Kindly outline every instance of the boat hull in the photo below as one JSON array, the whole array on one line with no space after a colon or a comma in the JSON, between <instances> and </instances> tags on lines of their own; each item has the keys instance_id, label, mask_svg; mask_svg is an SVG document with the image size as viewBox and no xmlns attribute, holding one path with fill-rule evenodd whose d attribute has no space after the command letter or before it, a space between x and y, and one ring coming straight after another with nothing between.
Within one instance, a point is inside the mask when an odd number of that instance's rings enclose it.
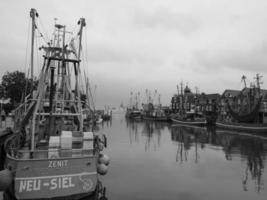
<instances>
[{"instance_id":1,"label":"boat hull","mask_svg":"<svg viewBox=\"0 0 267 200\"><path fill-rule=\"evenodd\" d=\"M219 122L217 120L216 125L216 127L219 128L229 130L240 131L244 132L257 133L267 133L267 125L263 126L259 126L254 124L236 123Z\"/></svg>"},{"instance_id":2,"label":"boat hull","mask_svg":"<svg viewBox=\"0 0 267 200\"><path fill-rule=\"evenodd\" d=\"M78 199L84 196L87 196L91 194L96 190L98 178L96 167L97 160L95 156L87 156L89 157L68 158L50 159L18 160L11 158L7 158L6 165L10 167L15 171L13 184L8 189L10 193L15 195L16 199L67 199Z\"/></svg>"},{"instance_id":3,"label":"boat hull","mask_svg":"<svg viewBox=\"0 0 267 200\"><path fill-rule=\"evenodd\" d=\"M191 121L183 120L172 118L171 117L172 122L176 124L186 125L195 126L204 126L206 125L206 121L205 120L201 121Z\"/></svg>"},{"instance_id":4,"label":"boat hull","mask_svg":"<svg viewBox=\"0 0 267 200\"><path fill-rule=\"evenodd\" d=\"M144 121L145 120L158 121L166 122L170 121L170 118L168 117L155 117L143 116Z\"/></svg>"}]
</instances>

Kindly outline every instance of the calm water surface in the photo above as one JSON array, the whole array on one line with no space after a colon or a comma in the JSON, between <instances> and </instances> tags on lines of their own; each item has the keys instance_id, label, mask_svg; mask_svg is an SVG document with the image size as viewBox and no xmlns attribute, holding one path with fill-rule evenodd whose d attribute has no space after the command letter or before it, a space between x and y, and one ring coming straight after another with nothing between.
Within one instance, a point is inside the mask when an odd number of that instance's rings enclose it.
<instances>
[{"instance_id":1,"label":"calm water surface","mask_svg":"<svg viewBox=\"0 0 267 200\"><path fill-rule=\"evenodd\" d=\"M106 189L106 197L110 200L145 200L149 199L158 200L168 199L173 200L206 200L210 199L223 200L234 200L238 199L247 200L267 199L267 187L265 186L267 179L267 173L265 169L267 163L266 159L267 151L267 139L265 138L237 135L230 132L214 131L205 129L175 126L165 123L141 122L136 122L126 121L123 114L114 114L111 122L107 122L97 128L99 132L105 133L108 139L108 147L104 152L111 157L111 161L108 174L100 177L102 184Z\"/></svg>"},{"instance_id":2,"label":"calm water surface","mask_svg":"<svg viewBox=\"0 0 267 200\"><path fill-rule=\"evenodd\" d=\"M256 137L242 136L228 132L219 131L215 132L211 130L174 126L165 123L141 122L136 122L126 121L123 114L114 114L112 122L106 123L99 127L99 132L105 133L108 138L108 147L105 151L111 158L108 175L101 177L102 184L106 187L106 194L107 198L112 200L123 199L154 199L172 199L191 200L196 199L200 200L215 199L239 199L246 200L267 198L267 189L264 184L267 180L267 174L265 167L267 164L266 158L267 150L267 139Z\"/></svg>"}]
</instances>

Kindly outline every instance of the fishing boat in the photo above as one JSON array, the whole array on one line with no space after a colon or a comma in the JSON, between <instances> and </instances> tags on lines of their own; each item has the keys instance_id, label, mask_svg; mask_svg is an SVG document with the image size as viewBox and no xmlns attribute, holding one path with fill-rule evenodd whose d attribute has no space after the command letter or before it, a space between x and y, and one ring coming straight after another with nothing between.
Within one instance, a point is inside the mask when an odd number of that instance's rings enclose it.
<instances>
[{"instance_id":1,"label":"fishing boat","mask_svg":"<svg viewBox=\"0 0 267 200\"><path fill-rule=\"evenodd\" d=\"M112 119L112 108L111 110L109 106L105 106L105 109L102 111L101 116L103 120L104 121L108 121Z\"/></svg>"},{"instance_id":2,"label":"fishing boat","mask_svg":"<svg viewBox=\"0 0 267 200\"><path fill-rule=\"evenodd\" d=\"M133 108L132 109L128 108L127 108L126 112L125 117L131 119L141 119L141 111L137 109Z\"/></svg>"},{"instance_id":3,"label":"fishing boat","mask_svg":"<svg viewBox=\"0 0 267 200\"><path fill-rule=\"evenodd\" d=\"M179 93L179 87L177 84L177 94L172 98L171 103L172 110L173 112L170 117L172 122L175 124L185 125L196 126L204 126L206 125L206 121L205 117L202 112L199 112L196 105L196 98L197 94L192 93L190 88L186 85L186 86L183 90L183 82L181 82L181 87Z\"/></svg>"},{"instance_id":4,"label":"fishing boat","mask_svg":"<svg viewBox=\"0 0 267 200\"><path fill-rule=\"evenodd\" d=\"M241 131L255 133L267 133L267 125L252 124L244 123L239 123L227 122L217 121L216 123L216 127L223 129L238 131Z\"/></svg>"},{"instance_id":5,"label":"fishing boat","mask_svg":"<svg viewBox=\"0 0 267 200\"><path fill-rule=\"evenodd\" d=\"M154 105L151 103L147 104L143 104L143 109L144 109L142 114L142 118L145 120L158 121L166 122L170 121L170 117L169 116L162 107L161 104L155 105Z\"/></svg>"},{"instance_id":6,"label":"fishing boat","mask_svg":"<svg viewBox=\"0 0 267 200\"><path fill-rule=\"evenodd\" d=\"M139 108L140 97L140 93L139 92L135 94L134 95L132 91L130 94L130 100L129 105L126 110L125 117L129 119L138 120L142 119L141 118L141 110Z\"/></svg>"},{"instance_id":7,"label":"fishing boat","mask_svg":"<svg viewBox=\"0 0 267 200\"><path fill-rule=\"evenodd\" d=\"M219 128L237 131L240 131L256 133L267 133L267 104L266 97L267 91L260 88L260 81L261 75L260 77L258 73L256 76L256 85L252 85L252 87L247 88L245 83L245 88L241 91L239 93L236 97L235 101L231 101L227 99L227 101L225 104L225 108L221 109L221 111L218 116L216 123L216 127Z\"/></svg>"},{"instance_id":8,"label":"fishing boat","mask_svg":"<svg viewBox=\"0 0 267 200\"><path fill-rule=\"evenodd\" d=\"M170 121L169 114L169 108L167 107L163 107L161 103L161 96L156 89L154 92L154 97L152 97L151 92L152 91L146 90L146 92L147 102L142 104L143 110L141 116L142 114L142 119L146 120L155 121L159 121L166 122Z\"/></svg>"},{"instance_id":9,"label":"fishing boat","mask_svg":"<svg viewBox=\"0 0 267 200\"><path fill-rule=\"evenodd\" d=\"M85 19L81 18L78 22L79 30L77 34L73 36L72 44L65 43L67 31L65 26L55 23L54 40L41 48L44 52L44 62L38 80L37 89L29 94L24 102L15 110L15 123L12 134L6 139L3 148L5 151L4 168L0 173L0 190L5 192L4 199L79 199L94 193L98 190L98 174L103 174L107 173L109 158L101 152L107 143L105 135L97 135L88 127L83 124L83 117L81 95L81 75L80 70L81 56L81 49L83 30L85 26ZM32 81L33 79L33 51L35 35L35 31L38 27L36 21L38 17L38 13L35 9L31 9L30 14L32 21L32 44L31 59ZM75 46L76 41L78 45L77 49Z\"/></svg>"},{"instance_id":10,"label":"fishing boat","mask_svg":"<svg viewBox=\"0 0 267 200\"><path fill-rule=\"evenodd\" d=\"M171 119L174 124L186 125L195 126L206 126L207 123L205 118L201 117L197 118L199 117L191 117L189 116L194 116L193 114L187 115L186 114L183 118L182 116L178 114L179 115L173 115L172 114Z\"/></svg>"}]
</instances>

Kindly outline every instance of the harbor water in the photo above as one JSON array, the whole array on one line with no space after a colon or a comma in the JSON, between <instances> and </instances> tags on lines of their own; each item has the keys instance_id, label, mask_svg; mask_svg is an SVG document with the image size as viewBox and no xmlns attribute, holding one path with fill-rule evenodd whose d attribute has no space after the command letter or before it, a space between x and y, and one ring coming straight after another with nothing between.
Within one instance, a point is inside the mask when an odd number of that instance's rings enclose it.
<instances>
[{"instance_id":1,"label":"harbor water","mask_svg":"<svg viewBox=\"0 0 267 200\"><path fill-rule=\"evenodd\" d=\"M106 134L108 141L108 146L104 151L111 159L108 172L105 176L100 176L101 183L106 189L106 198L112 200L126 199L133 200L145 200L149 199L158 200L166 199L173 200L205 200L209 199L224 200L240 199L244 200L259 199L266 199L267 193L267 187L265 186L267 179L267 173L265 169L267 165L267 137L233 133L219 130L206 130L206 128L183 127L166 123L143 121L130 121L126 120L123 113L114 113L111 121L105 122L97 127L97 132Z\"/></svg>"},{"instance_id":2,"label":"harbor water","mask_svg":"<svg viewBox=\"0 0 267 200\"><path fill-rule=\"evenodd\" d=\"M106 133L109 143L106 153L111 157L111 161L108 174L100 179L107 190L107 198L112 200L119 199L123 199L144 200L148 199L159 200L165 199L176 200L200 200L215 199L220 200L240 199L244 200L259 199L266 199L267 193L267 172L265 168L267 164L266 158L267 154L267 138L257 137L252 137L245 135L240 135L230 132L207 130L203 128L181 127L172 125L167 123L136 121L138 122L127 121L122 114L114 115L111 123L104 124L99 131Z\"/></svg>"}]
</instances>

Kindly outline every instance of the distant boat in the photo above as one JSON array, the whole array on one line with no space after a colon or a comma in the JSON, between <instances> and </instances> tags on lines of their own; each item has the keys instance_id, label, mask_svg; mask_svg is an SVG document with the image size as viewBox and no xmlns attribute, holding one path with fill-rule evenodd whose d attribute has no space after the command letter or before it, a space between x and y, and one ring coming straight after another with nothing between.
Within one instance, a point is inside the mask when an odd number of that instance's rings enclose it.
<instances>
[{"instance_id":1,"label":"distant boat","mask_svg":"<svg viewBox=\"0 0 267 200\"><path fill-rule=\"evenodd\" d=\"M228 112L237 122L228 121L224 120L217 120L216 122L216 126L219 128L231 130L240 131L250 132L257 133L267 133L267 123L263 124L264 123L259 123L253 122L257 117L259 115L259 111L262 99L262 97L260 97L257 104L256 104L254 108L250 113L244 114L240 115L242 114L237 113L233 110L229 104L227 105L229 110Z\"/></svg>"},{"instance_id":2,"label":"distant boat","mask_svg":"<svg viewBox=\"0 0 267 200\"><path fill-rule=\"evenodd\" d=\"M151 103L147 104L143 104L143 109L144 109L142 113L142 117L144 120L159 121L166 122L170 121L170 117L169 116L161 106L161 104L157 105L154 105Z\"/></svg>"},{"instance_id":3,"label":"distant boat","mask_svg":"<svg viewBox=\"0 0 267 200\"><path fill-rule=\"evenodd\" d=\"M257 124L239 123L235 123L225 122L217 121L216 123L216 127L229 130L240 131L255 133L267 133L267 124L261 125Z\"/></svg>"},{"instance_id":4,"label":"distant boat","mask_svg":"<svg viewBox=\"0 0 267 200\"><path fill-rule=\"evenodd\" d=\"M237 100L230 105L228 101L226 104L226 111L219 113L218 118L216 122L216 127L224 129L239 131L249 132L256 133L267 133L267 122L266 113L267 115L266 109L265 103L266 105L266 98L263 102L264 97L262 93L264 91L260 89L260 76L257 74L256 78L257 82L257 87L246 88L246 86L239 94L236 99Z\"/></svg>"},{"instance_id":5,"label":"distant boat","mask_svg":"<svg viewBox=\"0 0 267 200\"><path fill-rule=\"evenodd\" d=\"M134 108L132 109L127 108L126 112L125 117L131 119L141 119L141 111Z\"/></svg>"},{"instance_id":6,"label":"distant boat","mask_svg":"<svg viewBox=\"0 0 267 200\"><path fill-rule=\"evenodd\" d=\"M178 124L184 125L201 126L206 126L206 119L204 117L200 117L198 118L193 116L195 115L191 113L189 114L185 117L180 116L179 114L177 115L172 115L171 119L173 123ZM193 117L188 117L191 116Z\"/></svg>"},{"instance_id":7,"label":"distant boat","mask_svg":"<svg viewBox=\"0 0 267 200\"><path fill-rule=\"evenodd\" d=\"M171 101L172 103L172 112L174 112L170 115L171 121L175 124L187 125L194 126L204 126L206 125L206 121L205 117L202 112L200 112L196 105L196 94L193 94L187 84L183 90L183 84L181 81L180 95L179 92L179 86L177 86L177 90L178 94L173 97Z\"/></svg>"},{"instance_id":8,"label":"distant boat","mask_svg":"<svg viewBox=\"0 0 267 200\"><path fill-rule=\"evenodd\" d=\"M111 120L112 116L112 109L105 109L102 115L102 119L105 121Z\"/></svg>"}]
</instances>

